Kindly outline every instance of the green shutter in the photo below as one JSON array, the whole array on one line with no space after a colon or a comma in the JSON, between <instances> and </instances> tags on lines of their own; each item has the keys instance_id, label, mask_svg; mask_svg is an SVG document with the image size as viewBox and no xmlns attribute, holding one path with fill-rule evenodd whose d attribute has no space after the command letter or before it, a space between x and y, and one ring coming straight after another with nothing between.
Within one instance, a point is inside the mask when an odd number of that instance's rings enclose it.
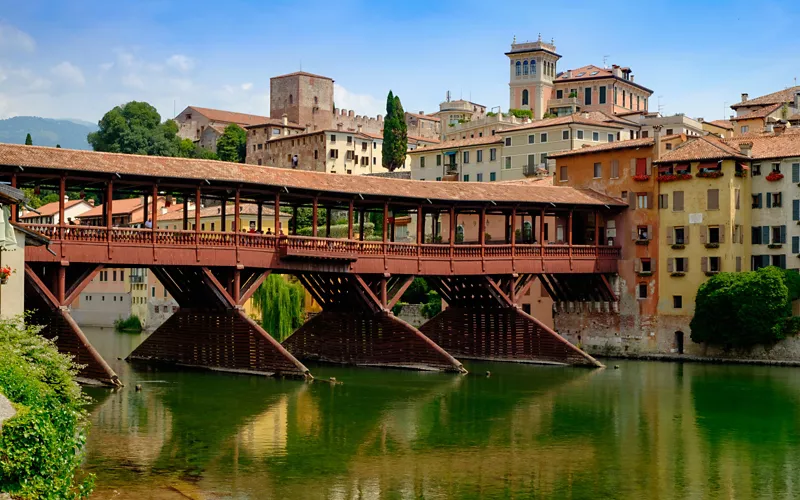
<instances>
[{"instance_id":1,"label":"green shutter","mask_svg":"<svg viewBox=\"0 0 800 500\"><path fill-rule=\"evenodd\" d=\"M772 204L772 200L771 193L767 192L769 193L766 193L766 202L767 208L771 208Z\"/></svg>"},{"instance_id":2,"label":"green shutter","mask_svg":"<svg viewBox=\"0 0 800 500\"><path fill-rule=\"evenodd\" d=\"M800 253L800 236L793 236L792 239L792 248L791 250L793 254L797 254Z\"/></svg>"},{"instance_id":3,"label":"green shutter","mask_svg":"<svg viewBox=\"0 0 800 500\"><path fill-rule=\"evenodd\" d=\"M761 244L769 244L770 240L770 227L768 226L763 226L762 229L762 240Z\"/></svg>"},{"instance_id":4,"label":"green shutter","mask_svg":"<svg viewBox=\"0 0 800 500\"><path fill-rule=\"evenodd\" d=\"M787 226L783 225L781 226L780 227L780 243L785 244L786 242L786 227Z\"/></svg>"},{"instance_id":5,"label":"green shutter","mask_svg":"<svg viewBox=\"0 0 800 500\"><path fill-rule=\"evenodd\" d=\"M800 163L793 163L792 166L792 182L795 183L800 183Z\"/></svg>"},{"instance_id":6,"label":"green shutter","mask_svg":"<svg viewBox=\"0 0 800 500\"><path fill-rule=\"evenodd\" d=\"M800 200L793 200L792 209L792 220L796 221L800 221Z\"/></svg>"}]
</instances>

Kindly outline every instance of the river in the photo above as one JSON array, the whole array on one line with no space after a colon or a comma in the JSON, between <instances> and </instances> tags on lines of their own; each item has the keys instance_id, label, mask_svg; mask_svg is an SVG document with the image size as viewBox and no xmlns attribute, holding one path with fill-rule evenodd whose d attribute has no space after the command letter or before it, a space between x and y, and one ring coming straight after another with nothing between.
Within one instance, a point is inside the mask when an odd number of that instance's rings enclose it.
<instances>
[{"instance_id":1,"label":"river","mask_svg":"<svg viewBox=\"0 0 800 500\"><path fill-rule=\"evenodd\" d=\"M600 370L510 364L466 362L470 375L320 366L309 366L317 378L336 377L338 384L136 366L120 361L146 336L115 333L112 329L83 329L127 385L119 391L89 387L91 424L85 470L96 475L95 499L343 499L614 498L797 498L800 494L800 368L609 361L610 368Z\"/></svg>"}]
</instances>

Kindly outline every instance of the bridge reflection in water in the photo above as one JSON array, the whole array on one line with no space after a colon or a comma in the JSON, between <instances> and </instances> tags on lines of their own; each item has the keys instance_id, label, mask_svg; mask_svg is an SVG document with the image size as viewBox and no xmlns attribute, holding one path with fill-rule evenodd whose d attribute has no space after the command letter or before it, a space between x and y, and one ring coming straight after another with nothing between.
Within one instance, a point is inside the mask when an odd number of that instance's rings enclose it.
<instances>
[{"instance_id":1,"label":"bridge reflection in water","mask_svg":"<svg viewBox=\"0 0 800 500\"><path fill-rule=\"evenodd\" d=\"M519 308L519 299L537 280L561 300L616 302L609 278L616 273L621 248L605 245L605 227L617 227L625 203L589 190L528 184L424 182L334 175L209 161L96 153L0 144L0 179L19 187L50 190L60 195L58 224L27 226L51 238L50 252L37 246L26 249L26 301L46 328L42 332L85 366L82 375L114 385L120 381L72 319L68 307L104 266L150 268L181 308L130 356L134 359L241 372L303 377L311 374L299 359L315 359L337 363L464 372L457 357L599 366L598 362ZM271 272L294 274L324 310L281 345L243 313L243 304ZM390 311L416 276L427 276L449 306L443 315L419 330L393 316ZM184 209L180 229L157 229L161 198L179 201L186 207L219 202L222 232L201 231L200 210L194 210L194 222ZM102 201L103 213L98 226L65 224L65 195L70 191L95 194ZM281 213L290 213L294 222L277 236L228 230L241 227L240 210L243 201L257 206L259 231L265 210L271 211L277 229ZM114 201L143 195L144 211L152 228L115 227ZM396 241L395 216L410 216L417 228L407 242ZM298 209L309 208L312 214L312 237L297 236ZM346 214L347 235L331 239L330 222L335 211ZM377 216L382 228L380 241L365 241L365 220ZM474 239L465 241L459 220L469 220ZM489 226L495 234L491 242L486 238ZM326 226L317 224L324 211ZM225 213L233 200L233 214Z\"/></svg>"}]
</instances>

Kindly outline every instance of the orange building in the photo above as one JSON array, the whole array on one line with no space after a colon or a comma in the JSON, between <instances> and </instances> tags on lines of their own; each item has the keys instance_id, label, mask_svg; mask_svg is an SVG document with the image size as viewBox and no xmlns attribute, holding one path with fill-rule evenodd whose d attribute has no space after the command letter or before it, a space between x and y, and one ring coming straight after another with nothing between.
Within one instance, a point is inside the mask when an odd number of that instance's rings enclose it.
<instances>
[{"instance_id":1,"label":"orange building","mask_svg":"<svg viewBox=\"0 0 800 500\"><path fill-rule=\"evenodd\" d=\"M622 250L618 281L614 286L619 297L619 314L611 314L575 309L570 312L560 308L555 320L555 329L573 342L579 343L590 352L634 352L638 350L656 351L659 341L656 337L656 318L658 303L657 268L658 258L658 185L651 165L658 157L664 141L655 142L653 137L604 144L553 154L549 157L556 161L555 177L570 187L593 189L609 196L623 199L629 203L629 209L614 221L608 221L601 236L603 243L621 246ZM671 144L682 139L678 136L667 138Z\"/></svg>"}]
</instances>

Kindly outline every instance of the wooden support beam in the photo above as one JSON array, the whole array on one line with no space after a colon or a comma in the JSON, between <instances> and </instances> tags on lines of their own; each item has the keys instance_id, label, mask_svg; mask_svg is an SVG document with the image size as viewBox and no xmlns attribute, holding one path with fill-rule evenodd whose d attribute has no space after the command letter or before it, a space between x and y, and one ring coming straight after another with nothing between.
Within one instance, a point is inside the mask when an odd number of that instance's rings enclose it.
<instances>
[{"instance_id":1,"label":"wooden support beam","mask_svg":"<svg viewBox=\"0 0 800 500\"><path fill-rule=\"evenodd\" d=\"M195 198L195 231L197 234L200 230L200 220L201 198L201 192L200 187L196 187Z\"/></svg>"},{"instance_id":2,"label":"wooden support beam","mask_svg":"<svg viewBox=\"0 0 800 500\"><path fill-rule=\"evenodd\" d=\"M369 286L363 279L360 275L354 274L353 276L357 284L355 287L359 292L363 292L363 295L366 297L368 305L373 306L379 310L385 310L384 306L385 302L382 302L375 294Z\"/></svg>"},{"instance_id":3,"label":"wooden support beam","mask_svg":"<svg viewBox=\"0 0 800 500\"><path fill-rule=\"evenodd\" d=\"M237 234L241 232L240 211L241 206L240 203L240 190L238 187L235 191L234 206L234 227ZM238 236L235 240L238 246L238 240Z\"/></svg>"},{"instance_id":4,"label":"wooden support beam","mask_svg":"<svg viewBox=\"0 0 800 500\"><path fill-rule=\"evenodd\" d=\"M489 276L485 276L486 279L490 287L490 289L494 291L494 295L498 298L499 301L505 305L513 306L514 303L509 297L494 280Z\"/></svg>"},{"instance_id":5,"label":"wooden support beam","mask_svg":"<svg viewBox=\"0 0 800 500\"><path fill-rule=\"evenodd\" d=\"M204 280L223 304L231 308L235 308L238 304L214 275L208 267L202 267L202 272L204 276Z\"/></svg>"},{"instance_id":6,"label":"wooden support beam","mask_svg":"<svg viewBox=\"0 0 800 500\"><path fill-rule=\"evenodd\" d=\"M151 218L152 240L155 245L156 241L156 234L158 214L158 185L154 183L152 187L152 205L151 209L152 213Z\"/></svg>"},{"instance_id":7,"label":"wooden support beam","mask_svg":"<svg viewBox=\"0 0 800 500\"><path fill-rule=\"evenodd\" d=\"M221 209L220 216L221 214L220 225L220 232L227 232L227 199L224 195L221 199Z\"/></svg>"},{"instance_id":8,"label":"wooden support beam","mask_svg":"<svg viewBox=\"0 0 800 500\"><path fill-rule=\"evenodd\" d=\"M260 273L257 278L251 281L240 293L237 303L242 306L246 303L271 273L271 270L267 270Z\"/></svg>"},{"instance_id":9,"label":"wooden support beam","mask_svg":"<svg viewBox=\"0 0 800 500\"><path fill-rule=\"evenodd\" d=\"M17 222L18 220L19 208L17 204L11 204L11 222ZM17 175L15 172L11 177L11 187L16 189L17 185Z\"/></svg>"},{"instance_id":10,"label":"wooden support beam","mask_svg":"<svg viewBox=\"0 0 800 500\"><path fill-rule=\"evenodd\" d=\"M282 234L282 230L280 227L280 192L276 192L274 200L274 224L275 232L276 236Z\"/></svg>"},{"instance_id":11,"label":"wooden support beam","mask_svg":"<svg viewBox=\"0 0 800 500\"><path fill-rule=\"evenodd\" d=\"M383 212L382 241L384 244L384 248L387 242L388 234L388 230L389 208L388 201L384 201Z\"/></svg>"},{"instance_id":12,"label":"wooden support beam","mask_svg":"<svg viewBox=\"0 0 800 500\"><path fill-rule=\"evenodd\" d=\"M39 277L30 266L29 264L25 264L25 276L28 281L33 287L34 289L53 310L58 309L61 305L58 299L41 280Z\"/></svg>"},{"instance_id":13,"label":"wooden support beam","mask_svg":"<svg viewBox=\"0 0 800 500\"><path fill-rule=\"evenodd\" d=\"M359 240L363 242L365 235L364 236L365 225L366 211L363 207L360 211L359 232L360 232L359 236Z\"/></svg>"},{"instance_id":14,"label":"wooden support beam","mask_svg":"<svg viewBox=\"0 0 800 500\"><path fill-rule=\"evenodd\" d=\"M182 228L185 232L189 229L188 214L189 203L188 196L185 192L183 195L183 224Z\"/></svg>"},{"instance_id":15,"label":"wooden support beam","mask_svg":"<svg viewBox=\"0 0 800 500\"><path fill-rule=\"evenodd\" d=\"M63 228L65 224L65 208L66 186L66 175L62 174L60 178L59 187L59 225L62 229L61 228L61 233L63 236Z\"/></svg>"},{"instance_id":16,"label":"wooden support beam","mask_svg":"<svg viewBox=\"0 0 800 500\"><path fill-rule=\"evenodd\" d=\"M391 310L402 297L402 296L412 283L414 279L414 275L406 277L403 283L395 293L391 299L386 306L387 310Z\"/></svg>"}]
</instances>

